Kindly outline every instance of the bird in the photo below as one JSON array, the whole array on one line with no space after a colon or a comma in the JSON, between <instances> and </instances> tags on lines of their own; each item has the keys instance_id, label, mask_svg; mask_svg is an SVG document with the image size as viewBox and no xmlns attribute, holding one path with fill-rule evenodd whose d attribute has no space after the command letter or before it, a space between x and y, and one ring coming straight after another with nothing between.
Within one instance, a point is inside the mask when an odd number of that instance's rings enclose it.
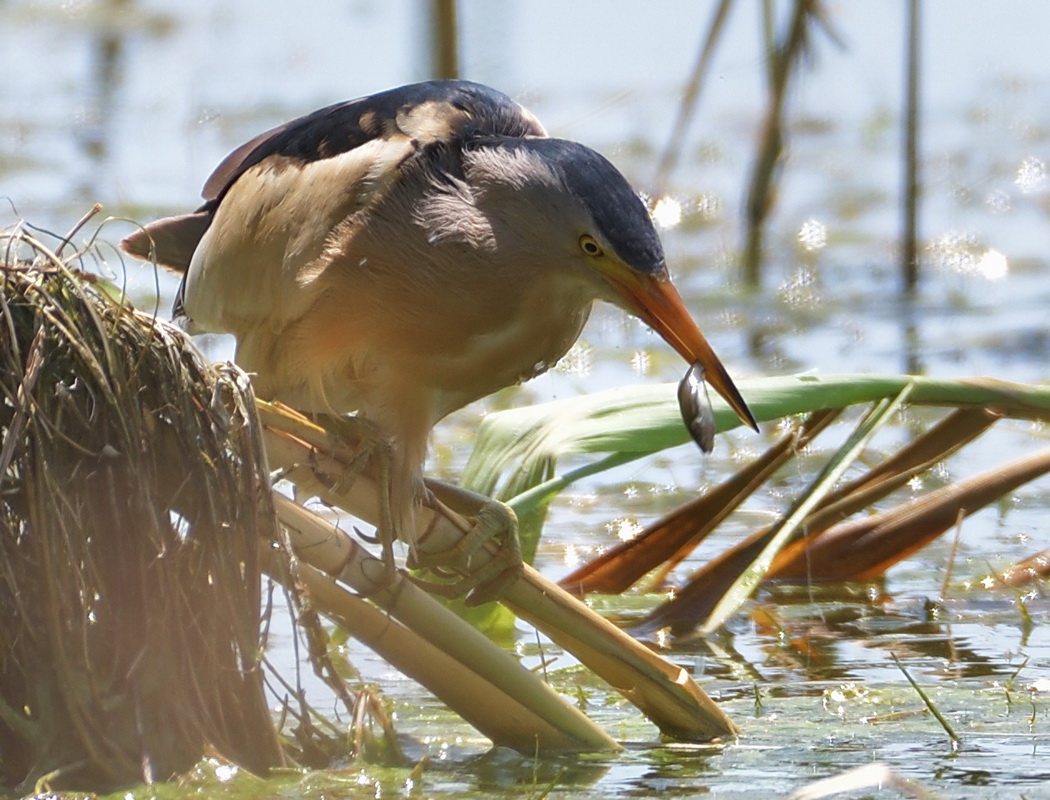
<instances>
[{"instance_id":1,"label":"bird","mask_svg":"<svg viewBox=\"0 0 1050 800\"><path fill-rule=\"evenodd\" d=\"M355 414L370 423L389 446L390 501L401 537L413 543L413 508L428 498L423 476L430 432L443 417L467 404L550 370L577 340L595 301L607 301L642 319L690 364L701 364L705 378L745 423L755 428L755 419L725 368L689 314L671 280L661 242L644 201L608 159L583 144L549 136L535 116L504 93L471 81L445 80L410 84L323 108L258 135L229 154L206 181L198 210L147 224L121 241L125 252L183 274L173 310L190 332L232 333L236 340L235 361L251 375L256 394L311 414Z\"/></svg>"}]
</instances>

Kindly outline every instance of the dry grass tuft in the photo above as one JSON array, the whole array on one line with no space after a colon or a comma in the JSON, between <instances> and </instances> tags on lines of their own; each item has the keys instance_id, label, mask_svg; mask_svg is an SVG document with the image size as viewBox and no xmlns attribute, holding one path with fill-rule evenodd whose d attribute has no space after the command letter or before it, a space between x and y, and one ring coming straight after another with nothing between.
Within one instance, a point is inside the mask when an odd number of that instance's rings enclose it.
<instances>
[{"instance_id":1,"label":"dry grass tuft","mask_svg":"<svg viewBox=\"0 0 1050 800\"><path fill-rule=\"evenodd\" d=\"M30 788L47 784L109 786L165 778L194 764L207 746L255 771L280 763L280 749L264 696L260 665L259 535L273 536L276 525L249 384L233 367L207 367L182 333L109 297L104 284L77 269L90 252L65 258L23 227L3 232L0 293L0 653L0 784Z\"/></svg>"}]
</instances>

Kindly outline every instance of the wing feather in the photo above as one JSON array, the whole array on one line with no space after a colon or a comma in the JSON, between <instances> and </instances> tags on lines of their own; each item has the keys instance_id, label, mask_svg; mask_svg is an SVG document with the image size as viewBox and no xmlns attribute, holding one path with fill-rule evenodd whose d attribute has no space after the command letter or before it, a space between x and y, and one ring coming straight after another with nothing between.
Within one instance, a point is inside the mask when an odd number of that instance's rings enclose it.
<instances>
[{"instance_id":1,"label":"wing feather","mask_svg":"<svg viewBox=\"0 0 1050 800\"><path fill-rule=\"evenodd\" d=\"M478 137L546 137L545 130L531 113L499 91L467 81L433 81L405 86L323 108L258 135L228 154L206 181L202 194L206 202L193 214L157 221L122 241L125 250L140 259L155 253L159 263L185 273L176 301L176 316L185 312L196 329L234 332L259 323L276 327L304 312L313 300L306 279L334 227L369 205L396 180L405 161L424 153L434 143L465 143Z\"/></svg>"},{"instance_id":2,"label":"wing feather","mask_svg":"<svg viewBox=\"0 0 1050 800\"><path fill-rule=\"evenodd\" d=\"M406 135L422 144L440 139L469 138L478 135L498 135L511 137L546 136L545 130L533 115L506 95L483 85L465 81L429 81L400 87L326 107L262 133L229 154L210 176L204 187L203 198L217 201L240 175L270 156L280 156L305 163L331 158L359 147L377 138Z\"/></svg>"}]
</instances>

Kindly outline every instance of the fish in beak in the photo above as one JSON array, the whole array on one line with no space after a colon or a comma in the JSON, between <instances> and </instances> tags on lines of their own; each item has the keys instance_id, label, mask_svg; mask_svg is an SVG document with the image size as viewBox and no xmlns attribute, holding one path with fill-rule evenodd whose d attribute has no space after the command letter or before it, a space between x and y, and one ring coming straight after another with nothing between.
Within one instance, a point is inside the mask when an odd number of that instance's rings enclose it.
<instances>
[{"instance_id":1,"label":"fish in beak","mask_svg":"<svg viewBox=\"0 0 1050 800\"><path fill-rule=\"evenodd\" d=\"M691 390L695 397L707 381L726 401L742 422L757 431L758 427L754 417L724 366L686 309L678 292L666 275L640 273L636 271L618 272L613 284L627 309L643 320L682 356L691 367L686 379L696 388ZM703 370L695 369L698 364Z\"/></svg>"}]
</instances>

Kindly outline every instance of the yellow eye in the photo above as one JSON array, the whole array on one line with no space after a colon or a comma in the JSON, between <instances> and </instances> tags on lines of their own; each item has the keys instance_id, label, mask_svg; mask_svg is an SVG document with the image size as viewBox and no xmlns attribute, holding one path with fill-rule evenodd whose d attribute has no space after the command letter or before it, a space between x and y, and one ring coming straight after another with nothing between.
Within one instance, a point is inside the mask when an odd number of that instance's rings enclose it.
<instances>
[{"instance_id":1,"label":"yellow eye","mask_svg":"<svg viewBox=\"0 0 1050 800\"><path fill-rule=\"evenodd\" d=\"M583 252L589 256L596 257L602 255L603 252L601 247L593 237L587 234L583 234L579 240L579 245Z\"/></svg>"}]
</instances>

